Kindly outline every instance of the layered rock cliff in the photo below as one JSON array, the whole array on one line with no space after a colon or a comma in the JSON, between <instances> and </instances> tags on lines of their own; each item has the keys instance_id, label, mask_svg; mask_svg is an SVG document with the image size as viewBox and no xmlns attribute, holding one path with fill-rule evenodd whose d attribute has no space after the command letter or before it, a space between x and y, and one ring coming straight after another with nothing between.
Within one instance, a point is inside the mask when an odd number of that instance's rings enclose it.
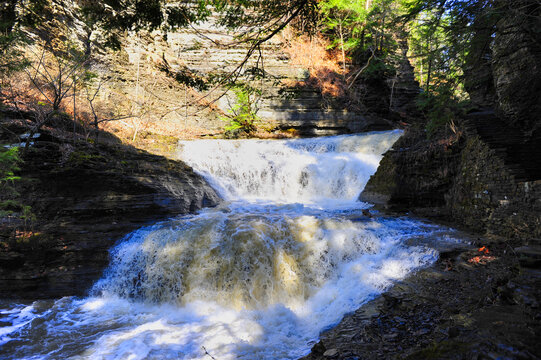
<instances>
[{"instance_id":1,"label":"layered rock cliff","mask_svg":"<svg viewBox=\"0 0 541 360\"><path fill-rule=\"evenodd\" d=\"M74 145L46 130L23 157L20 173L21 180L16 183L16 188L20 195L18 201L30 207L35 219L25 222L15 217L4 217L0 224L0 291L6 298L49 298L73 295L84 295L87 290L101 275L109 260L108 250L124 235L137 228L170 217L193 212L207 206L214 206L220 202L220 198L204 179L182 162L170 160L118 144L106 145L91 145L82 141ZM3 142L7 142L11 133L1 132ZM4 130L8 125L7 120L2 120ZM16 133L17 129L10 125L9 129Z\"/></svg>"},{"instance_id":2,"label":"layered rock cliff","mask_svg":"<svg viewBox=\"0 0 541 360\"><path fill-rule=\"evenodd\" d=\"M205 80L234 71L247 55L248 46L243 44L232 46L227 44L234 42L234 34L210 21L165 35L155 32L126 39L122 52L105 58L115 72L115 80L103 88L112 98L116 96L133 97L138 83L148 90L148 96L158 98L156 103L166 115L159 121L165 121L176 127L177 135L182 136L183 129L194 128L204 129L211 133L222 131L226 123L220 118L227 114L236 101L235 95L230 91L220 98L230 85L213 86L204 90L172 83L157 72L156 68L165 60L173 73L182 74ZM259 91L254 106L257 110L257 115L268 130L296 129L301 135L328 135L386 129L392 128L393 124L383 118L389 110L403 108L405 101L403 73L387 84L383 81L377 85L384 93L371 87L365 92L377 100L377 104L369 104L368 109L354 109L330 101L320 90L310 85L310 70L292 61L284 45L289 41L283 36L276 36L260 46L260 52L254 55L243 65L238 79L246 82ZM160 99L175 99L170 104ZM208 108L204 108L209 102L213 104ZM391 87L394 95L391 99Z\"/></svg>"},{"instance_id":3,"label":"layered rock cliff","mask_svg":"<svg viewBox=\"0 0 541 360\"><path fill-rule=\"evenodd\" d=\"M389 209L406 211L410 210L424 216L434 216L466 226L479 232L521 239L523 243L536 243L541 236L541 133L540 129L541 85L541 33L532 29L540 29L541 6L531 1L496 2L497 12L488 7L491 16L480 16L472 42L472 47L465 72L466 88L470 95L473 106L472 111L460 122L460 126L435 139L428 140L420 124L411 128L385 156L377 172L367 184L361 199L378 203Z\"/></svg>"}]
</instances>

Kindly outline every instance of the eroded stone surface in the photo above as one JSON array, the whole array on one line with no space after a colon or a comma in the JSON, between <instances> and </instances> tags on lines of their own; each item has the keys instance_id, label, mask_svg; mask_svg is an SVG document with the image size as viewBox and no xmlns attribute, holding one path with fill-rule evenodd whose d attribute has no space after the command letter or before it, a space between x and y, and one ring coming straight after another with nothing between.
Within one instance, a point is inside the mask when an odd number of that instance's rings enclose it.
<instances>
[{"instance_id":1,"label":"eroded stone surface","mask_svg":"<svg viewBox=\"0 0 541 360\"><path fill-rule=\"evenodd\" d=\"M137 228L170 217L197 211L206 206L214 206L220 202L219 196L205 181L189 167L180 161L174 161L120 145L107 145L93 146L81 143L74 147L61 141L45 132L24 157L20 174L22 180L16 184L23 204L30 206L37 219L33 224L23 225L20 220L3 219L0 225L1 244L0 251L0 292L4 298L54 298L71 295L83 295L87 290L101 275L109 260L108 250L123 236Z\"/></svg>"}]
</instances>

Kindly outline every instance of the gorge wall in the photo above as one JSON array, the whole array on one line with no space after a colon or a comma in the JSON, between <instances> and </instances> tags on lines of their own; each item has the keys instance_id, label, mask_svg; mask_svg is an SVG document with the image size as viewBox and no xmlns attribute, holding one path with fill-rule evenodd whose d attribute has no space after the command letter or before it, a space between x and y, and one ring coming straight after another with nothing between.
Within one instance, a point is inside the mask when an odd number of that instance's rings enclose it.
<instances>
[{"instance_id":1,"label":"gorge wall","mask_svg":"<svg viewBox=\"0 0 541 360\"><path fill-rule=\"evenodd\" d=\"M222 77L235 70L244 59L249 48L246 44L227 45L235 42L234 34L210 21L172 32L166 35L159 31L132 34L126 37L120 52L109 52L98 56L99 62L94 66L97 72L110 79L102 88L102 98L125 108L132 106L133 99L140 99L137 103L143 108L150 108L141 124L133 124L126 120L127 126L145 128L152 132L167 128L170 136L184 137L190 130L200 135L213 134L222 131L227 122L223 120L237 100L232 90L220 97L229 87L225 85L203 89L197 86L186 86L165 75L159 68L165 64L172 74L206 81L212 78ZM331 95L325 94L312 84L314 78L328 75L315 72L305 66L311 59L303 59L304 66L291 57L291 51L301 51L295 47L297 38L287 29L263 44L242 67L239 79L248 83L261 93L252 98L263 128L270 131L292 129L305 136L342 134L395 128L394 116L409 111L419 90L413 76L413 70L406 57L407 45L403 41L397 54L396 74L388 79L381 79L362 86L363 104L362 108L354 108ZM316 47L317 40L307 40L306 47ZM317 56L308 52L305 57ZM312 59L319 62L325 59ZM334 73L337 78L343 77Z\"/></svg>"},{"instance_id":2,"label":"gorge wall","mask_svg":"<svg viewBox=\"0 0 541 360\"><path fill-rule=\"evenodd\" d=\"M94 282L100 278L109 261L109 249L127 233L143 226L178 215L195 212L203 207L214 206L220 202L219 196L205 181L188 166L181 162L171 160L118 144L102 144L96 146L79 142L74 146L49 131L44 131L22 158L20 173L22 179L15 183L20 202L31 207L35 220L24 221L17 217L4 216L0 221L0 291L5 297L31 299L83 295ZM11 131L0 131L0 141L9 143L14 140L10 137L25 128L19 129L6 119L0 119L1 128Z\"/></svg>"},{"instance_id":3,"label":"gorge wall","mask_svg":"<svg viewBox=\"0 0 541 360\"><path fill-rule=\"evenodd\" d=\"M531 1L495 2L499 10L498 17L479 17L481 22L472 41L473 46L466 71L466 88L470 94L474 109L461 122L460 128L436 139L428 140L420 126L413 126L384 157L378 170L366 186L361 199L378 203L391 210L410 210L418 214L457 222L479 232L519 239L524 243L538 244L541 233L541 135L540 127L541 86L541 34L533 30L541 28L541 6Z\"/></svg>"},{"instance_id":4,"label":"gorge wall","mask_svg":"<svg viewBox=\"0 0 541 360\"><path fill-rule=\"evenodd\" d=\"M173 72L188 74L202 79L232 71L243 61L249 48L244 45L227 46L234 40L232 34L210 22L198 25L196 29L187 29L168 34L166 38L158 32L135 38L127 39L121 54L108 58L118 75L111 93L121 92L133 94L137 81L151 85L153 76L163 85L148 90L159 98L167 98L171 104L160 104L168 115L163 120L179 125L174 129L182 136L182 130L189 128L202 128L211 133L221 131L226 123L219 117L228 113L237 100L231 91L214 102L225 90L226 86L212 87L206 91L175 84L156 73L155 66L165 59ZM309 85L310 71L292 61L284 46L288 41L285 36L277 36L261 46L260 54L254 54L241 70L241 79L254 72L264 76L260 79L247 81L261 93L254 98L257 115L268 129L296 129L303 135L326 135L388 129L394 126L374 111L356 111L327 101L319 89ZM394 102L401 106L401 81L397 82ZM147 70L137 72L136 68L142 66ZM202 108L210 102L212 106L207 109Z\"/></svg>"}]
</instances>

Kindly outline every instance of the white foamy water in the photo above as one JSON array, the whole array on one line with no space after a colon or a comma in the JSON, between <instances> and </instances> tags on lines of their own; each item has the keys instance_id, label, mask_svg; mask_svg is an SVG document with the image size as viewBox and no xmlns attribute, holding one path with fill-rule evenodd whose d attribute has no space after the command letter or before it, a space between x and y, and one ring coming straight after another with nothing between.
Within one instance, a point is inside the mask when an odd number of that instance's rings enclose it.
<instances>
[{"instance_id":1,"label":"white foamy water","mask_svg":"<svg viewBox=\"0 0 541 360\"><path fill-rule=\"evenodd\" d=\"M323 203L327 207L333 207L338 202L355 202L370 177L376 170L383 153L388 150L401 135L401 131L394 131L369 133L364 135L347 135L323 138L284 140L239 140L235 141L227 140L186 141L180 143L180 157L185 160L198 171L228 199L249 201L262 200L285 203Z\"/></svg>"},{"instance_id":2,"label":"white foamy water","mask_svg":"<svg viewBox=\"0 0 541 360\"><path fill-rule=\"evenodd\" d=\"M0 304L0 348L0 357L10 359L59 359L211 359L295 359L308 353L322 330L338 323L345 313L352 311L416 269L430 264L437 259L436 244L453 242L452 231L406 218L363 217L360 211L370 205L355 201L370 175L375 172L381 156L399 136L400 132L381 132L362 135L283 141L198 141L181 143L180 156L207 178L229 200L221 206L140 229L130 234L113 249L111 265L86 299L65 298L55 301L39 301L24 305Z\"/></svg>"}]
</instances>

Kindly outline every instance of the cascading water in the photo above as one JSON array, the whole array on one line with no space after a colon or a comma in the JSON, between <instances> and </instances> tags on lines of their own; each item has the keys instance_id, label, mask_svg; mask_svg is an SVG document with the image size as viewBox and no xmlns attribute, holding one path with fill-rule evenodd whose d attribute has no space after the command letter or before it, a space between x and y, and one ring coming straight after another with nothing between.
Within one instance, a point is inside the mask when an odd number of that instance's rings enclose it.
<instances>
[{"instance_id":1,"label":"cascading water","mask_svg":"<svg viewBox=\"0 0 541 360\"><path fill-rule=\"evenodd\" d=\"M112 264L85 300L66 298L52 302L39 301L28 305L11 306L0 313L6 326L0 328L0 356L10 359L30 358L117 359L201 359L213 357L217 359L295 359L307 353L322 330L338 322L345 313L352 311L416 268L432 263L438 256L432 245L439 242L454 242L449 230L403 218L365 218L360 211L370 205L357 202L358 195L376 169L383 153L397 140L399 131L313 139L269 141L253 140L233 141L209 140L180 143L179 156L207 178L221 193L227 201L221 206L138 230L127 236L112 252Z\"/></svg>"},{"instance_id":2,"label":"cascading water","mask_svg":"<svg viewBox=\"0 0 541 360\"><path fill-rule=\"evenodd\" d=\"M239 141L212 140L181 143L181 157L202 174L229 200L241 200L245 201L266 200L276 203L309 203L329 201L326 207L331 208L336 206L336 202L354 203L371 175L375 172L383 153L388 150L401 134L399 131L363 135L281 141L246 140Z\"/></svg>"}]
</instances>

